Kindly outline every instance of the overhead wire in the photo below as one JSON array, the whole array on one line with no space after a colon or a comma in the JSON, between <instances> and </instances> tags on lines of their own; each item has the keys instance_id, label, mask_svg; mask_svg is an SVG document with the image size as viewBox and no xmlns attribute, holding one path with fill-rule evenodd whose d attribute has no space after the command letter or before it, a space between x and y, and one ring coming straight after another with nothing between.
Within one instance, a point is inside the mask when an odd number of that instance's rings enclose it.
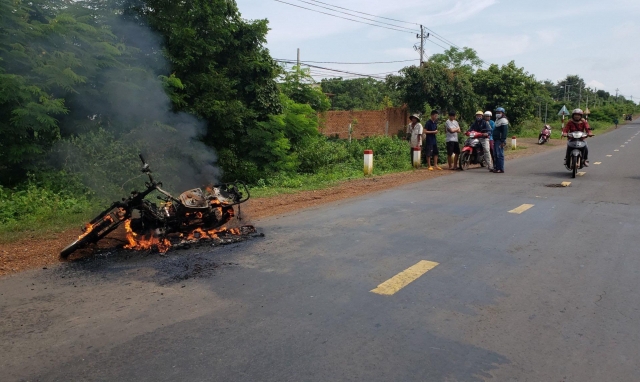
<instances>
[{"instance_id":1,"label":"overhead wire","mask_svg":"<svg viewBox=\"0 0 640 382\"><path fill-rule=\"evenodd\" d=\"M419 26L421 24L380 16L343 7L327 3L322 1L316 0L297 0L299 1L306 2L311 1L317 3L323 4L328 6L356 13L383 19L402 23L415 25ZM430 32L430 36L432 36L448 46L456 48L462 50L462 48L448 39L433 30L433 29L426 27L423 28ZM440 47L445 50L449 49L429 39L426 40ZM480 59L482 66L488 66L491 64L484 60ZM332 10L335 12L339 12L340 11ZM329 9L324 7L322 8Z\"/></svg>"},{"instance_id":2,"label":"overhead wire","mask_svg":"<svg viewBox=\"0 0 640 382\"><path fill-rule=\"evenodd\" d=\"M416 31L411 32L404 30L395 28L387 27L382 25L361 21L325 12L313 9L290 3L280 0L273 0L278 2L303 9L323 14L334 17L351 21L359 23L373 26L386 29L397 31L401 32L414 34Z\"/></svg>"},{"instance_id":3,"label":"overhead wire","mask_svg":"<svg viewBox=\"0 0 640 382\"><path fill-rule=\"evenodd\" d=\"M327 64L331 64L352 65L364 65L377 64L400 63L405 62L418 61L417 57L416 59L401 60L393 61L389 61L367 62L344 62L322 61L301 61L301 63ZM288 60L291 61L296 61L294 60ZM279 59L274 59L277 60Z\"/></svg>"},{"instance_id":4,"label":"overhead wire","mask_svg":"<svg viewBox=\"0 0 640 382\"><path fill-rule=\"evenodd\" d=\"M330 11L350 16L359 18L377 23L395 27L409 30L415 33L417 29L413 28L409 28L402 26L394 24L384 22L373 19L368 18L341 11L335 9L314 4L312 2L304 0L295 0L297 1L311 5L320 8L330 10ZM341 8L342 7L333 6L337 8ZM373 16L376 17L378 16Z\"/></svg>"},{"instance_id":5,"label":"overhead wire","mask_svg":"<svg viewBox=\"0 0 640 382\"><path fill-rule=\"evenodd\" d=\"M309 0L314 2L319 3L333 7L357 13L375 17L392 21L399 22L416 25L420 25L417 23L400 20L396 19L379 16L367 13L354 10L334 5L320 1L316 0Z\"/></svg>"}]
</instances>

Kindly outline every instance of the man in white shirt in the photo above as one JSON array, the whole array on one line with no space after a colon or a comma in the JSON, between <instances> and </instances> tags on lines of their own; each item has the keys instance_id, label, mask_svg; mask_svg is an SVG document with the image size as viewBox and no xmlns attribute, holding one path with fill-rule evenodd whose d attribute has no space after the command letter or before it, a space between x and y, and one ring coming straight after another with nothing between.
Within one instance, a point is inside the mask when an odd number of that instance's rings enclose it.
<instances>
[{"instance_id":1,"label":"man in white shirt","mask_svg":"<svg viewBox=\"0 0 640 382\"><path fill-rule=\"evenodd\" d=\"M462 131L456 119L456 111L449 111L449 119L445 122L446 130L446 138L447 158L449 170L457 170L458 168L456 158L460 153L460 149L458 137L458 133Z\"/></svg>"},{"instance_id":2,"label":"man in white shirt","mask_svg":"<svg viewBox=\"0 0 640 382\"><path fill-rule=\"evenodd\" d=\"M424 131L424 129L420 122L420 114L414 114L410 116L410 123L407 127L407 138L410 142L411 149L410 152L410 159L413 163L413 147L422 147L422 138Z\"/></svg>"}]
</instances>

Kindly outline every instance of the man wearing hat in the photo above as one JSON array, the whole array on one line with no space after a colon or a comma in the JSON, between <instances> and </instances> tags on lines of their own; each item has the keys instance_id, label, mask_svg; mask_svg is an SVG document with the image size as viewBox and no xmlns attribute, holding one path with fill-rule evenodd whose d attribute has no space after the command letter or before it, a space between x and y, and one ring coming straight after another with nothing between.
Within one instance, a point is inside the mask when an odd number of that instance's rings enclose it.
<instances>
[{"instance_id":1,"label":"man wearing hat","mask_svg":"<svg viewBox=\"0 0 640 382\"><path fill-rule=\"evenodd\" d=\"M413 147L422 147L422 138L424 131L424 129L420 122L420 114L415 113L410 116L410 123L407 127L407 138L410 142L411 149L410 152L410 157L411 163L413 160Z\"/></svg>"}]
</instances>

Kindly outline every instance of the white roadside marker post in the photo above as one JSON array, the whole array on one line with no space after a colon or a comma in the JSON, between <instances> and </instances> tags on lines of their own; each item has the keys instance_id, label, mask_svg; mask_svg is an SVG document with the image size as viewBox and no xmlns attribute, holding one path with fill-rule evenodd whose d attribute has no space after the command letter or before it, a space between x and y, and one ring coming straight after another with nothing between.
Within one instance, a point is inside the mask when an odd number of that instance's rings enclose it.
<instances>
[{"instance_id":1,"label":"white roadside marker post","mask_svg":"<svg viewBox=\"0 0 640 382\"><path fill-rule=\"evenodd\" d=\"M413 167L417 169L421 167L421 148L419 147L413 147L413 154L412 159Z\"/></svg>"},{"instance_id":2,"label":"white roadside marker post","mask_svg":"<svg viewBox=\"0 0 640 382\"><path fill-rule=\"evenodd\" d=\"M373 173L373 150L365 150L364 153L364 175L367 176L371 176Z\"/></svg>"},{"instance_id":3,"label":"white roadside marker post","mask_svg":"<svg viewBox=\"0 0 640 382\"><path fill-rule=\"evenodd\" d=\"M517 145L517 141L516 136L514 136L512 137L511 148L512 150L516 150Z\"/></svg>"}]
</instances>

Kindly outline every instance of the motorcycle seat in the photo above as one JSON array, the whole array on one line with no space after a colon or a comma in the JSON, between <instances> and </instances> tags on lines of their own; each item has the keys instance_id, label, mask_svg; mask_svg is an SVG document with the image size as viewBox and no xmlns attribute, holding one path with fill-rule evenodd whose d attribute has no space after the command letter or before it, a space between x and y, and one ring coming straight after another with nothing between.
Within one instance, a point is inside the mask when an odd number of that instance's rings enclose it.
<instances>
[{"instance_id":1,"label":"motorcycle seat","mask_svg":"<svg viewBox=\"0 0 640 382\"><path fill-rule=\"evenodd\" d=\"M205 198L201 189L198 188L183 192L180 196L180 199L184 206L188 208L208 208L208 204Z\"/></svg>"}]
</instances>

